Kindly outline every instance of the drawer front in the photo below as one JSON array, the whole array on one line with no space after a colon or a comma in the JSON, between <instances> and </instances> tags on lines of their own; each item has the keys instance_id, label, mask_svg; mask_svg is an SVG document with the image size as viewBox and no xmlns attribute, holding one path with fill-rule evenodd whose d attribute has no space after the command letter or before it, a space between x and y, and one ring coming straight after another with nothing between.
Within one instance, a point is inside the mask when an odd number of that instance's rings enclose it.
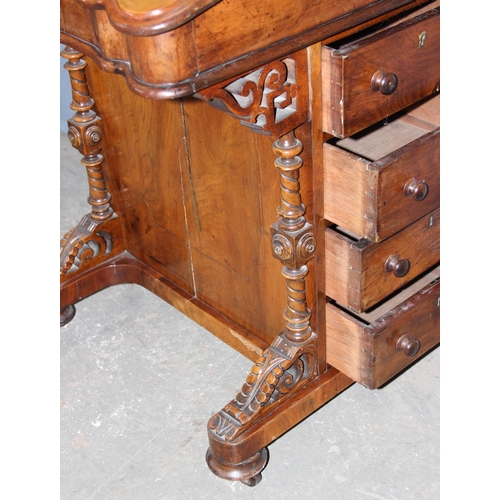
<instances>
[{"instance_id":1,"label":"drawer front","mask_svg":"<svg viewBox=\"0 0 500 500\"><path fill-rule=\"evenodd\" d=\"M324 131L338 137L347 137L430 95L438 90L440 77L440 30L439 7L419 16L350 44L336 48L326 46L322 47L323 119Z\"/></svg>"},{"instance_id":2,"label":"drawer front","mask_svg":"<svg viewBox=\"0 0 500 500\"><path fill-rule=\"evenodd\" d=\"M368 324L362 318L356 317L331 304L326 305L327 345L327 362L354 380L371 389L379 387L439 343L440 336L439 327L439 297L440 289L439 280L434 280L395 307Z\"/></svg>"},{"instance_id":3,"label":"drawer front","mask_svg":"<svg viewBox=\"0 0 500 500\"><path fill-rule=\"evenodd\" d=\"M329 143L324 143L324 172L325 200L324 211L326 219L360 236L376 241L381 241L397 232L439 206L440 200L440 144L439 129L425 134L406 145L376 161L371 161Z\"/></svg>"},{"instance_id":4,"label":"drawer front","mask_svg":"<svg viewBox=\"0 0 500 500\"><path fill-rule=\"evenodd\" d=\"M337 231L330 229L325 229L325 237L326 295L342 305L356 312L362 312L372 307L420 275L439 262L440 252L440 210L436 209L388 239L378 243L365 239L355 240Z\"/></svg>"}]
</instances>

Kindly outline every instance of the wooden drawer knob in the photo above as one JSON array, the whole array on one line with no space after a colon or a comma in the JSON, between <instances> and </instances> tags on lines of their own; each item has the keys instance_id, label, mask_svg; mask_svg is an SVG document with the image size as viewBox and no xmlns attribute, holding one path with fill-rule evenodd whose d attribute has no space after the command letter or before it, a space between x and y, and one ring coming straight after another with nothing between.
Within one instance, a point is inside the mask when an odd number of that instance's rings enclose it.
<instances>
[{"instance_id":1,"label":"wooden drawer knob","mask_svg":"<svg viewBox=\"0 0 500 500\"><path fill-rule=\"evenodd\" d=\"M403 277L409 272L410 268L410 264L409 260L405 259L399 259L399 255L393 254L386 259L385 266L385 272L392 272L397 277Z\"/></svg>"},{"instance_id":2,"label":"wooden drawer knob","mask_svg":"<svg viewBox=\"0 0 500 500\"><path fill-rule=\"evenodd\" d=\"M410 178L405 184L404 189L404 195L408 197L408 196L412 196L415 201L421 201L425 199L429 191L429 188L425 181L418 181L414 178Z\"/></svg>"},{"instance_id":3,"label":"wooden drawer knob","mask_svg":"<svg viewBox=\"0 0 500 500\"><path fill-rule=\"evenodd\" d=\"M398 80L397 76L393 73L386 73L382 70L379 70L373 74L371 81L371 86L372 90L376 91L380 91L384 95L389 95L395 92L397 88L398 84Z\"/></svg>"},{"instance_id":4,"label":"wooden drawer knob","mask_svg":"<svg viewBox=\"0 0 500 500\"><path fill-rule=\"evenodd\" d=\"M398 340L396 346L396 351L403 351L405 355L410 357L415 355L419 351L420 345L419 340L415 339L410 339L409 335L404 333Z\"/></svg>"}]
</instances>

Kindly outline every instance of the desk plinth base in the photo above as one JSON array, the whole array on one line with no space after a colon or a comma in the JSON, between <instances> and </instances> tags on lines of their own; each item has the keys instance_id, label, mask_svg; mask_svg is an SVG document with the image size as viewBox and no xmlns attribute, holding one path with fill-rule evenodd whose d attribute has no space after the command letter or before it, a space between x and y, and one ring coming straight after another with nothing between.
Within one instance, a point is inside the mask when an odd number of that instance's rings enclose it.
<instances>
[{"instance_id":1,"label":"desk plinth base","mask_svg":"<svg viewBox=\"0 0 500 500\"><path fill-rule=\"evenodd\" d=\"M255 423L232 441L228 441L216 434L213 430L217 414L212 417L208 423L209 447L206 458L210 470L219 477L229 480L238 480L250 486L257 484L261 478L261 473L267 463L268 455L266 447L271 443L330 400L355 382L331 366L327 370L306 384L292 396Z\"/></svg>"},{"instance_id":2,"label":"desk plinth base","mask_svg":"<svg viewBox=\"0 0 500 500\"><path fill-rule=\"evenodd\" d=\"M250 486L257 484L260 480L268 459L267 446L317 409L351 385L353 381L334 368L328 366L327 370L309 381L285 401L256 421L243 432L230 442L213 432L215 415L208 421L209 448L207 452L207 464L212 472L223 479L240 481ZM106 261L95 267L61 283L61 311L74 311L74 304L98 291L113 285L130 283L143 286L179 310L251 360L256 361L263 353L267 347L261 340L232 323L224 316L192 296L125 251L121 254Z\"/></svg>"}]
</instances>

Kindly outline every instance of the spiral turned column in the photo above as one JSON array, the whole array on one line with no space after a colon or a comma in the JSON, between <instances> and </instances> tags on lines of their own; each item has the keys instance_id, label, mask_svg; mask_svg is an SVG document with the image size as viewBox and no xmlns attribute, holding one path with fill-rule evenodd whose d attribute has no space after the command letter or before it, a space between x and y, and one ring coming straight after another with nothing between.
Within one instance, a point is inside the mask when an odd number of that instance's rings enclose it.
<instances>
[{"instance_id":1,"label":"spiral turned column","mask_svg":"<svg viewBox=\"0 0 500 500\"><path fill-rule=\"evenodd\" d=\"M107 190L102 171L103 156L100 154L104 143L104 137L100 122L101 118L97 116L94 110L94 102L90 95L86 80L85 71L87 63L83 58L83 54L69 47L65 47L61 54L67 61L63 67L69 72L72 92L72 101L69 107L76 113L68 122L68 136L72 145L83 155L81 162L87 169L89 188L88 202L92 207L90 217L96 221L103 221L108 219L114 214L110 204L111 196Z\"/></svg>"},{"instance_id":2,"label":"spiral turned column","mask_svg":"<svg viewBox=\"0 0 500 500\"><path fill-rule=\"evenodd\" d=\"M273 255L283 263L282 273L286 280L287 304L284 312L285 328L253 366L241 390L234 399L210 419L208 426L210 445L207 455L207 462L210 469L220 477L233 480L237 479L252 486L261 480L261 472L267 462L267 451L265 447L259 450L249 449L254 453L247 457L231 452L231 443L244 442L243 435L252 435L252 430L262 424L263 418L296 393L309 381L319 375L317 335L310 328L311 311L307 308L305 279L308 273L306 263L314 254L316 245L311 223L307 223L304 216L305 210L300 194L299 173L302 161L299 156L303 146L292 131L279 138L272 147L278 157L274 162L280 173L280 203L277 209L280 219L271 227Z\"/></svg>"},{"instance_id":3,"label":"spiral turned column","mask_svg":"<svg viewBox=\"0 0 500 500\"><path fill-rule=\"evenodd\" d=\"M89 195L87 200L91 207L91 212L83 216L78 225L65 234L60 243L60 267L61 285L79 273L86 272L123 251L124 245L119 221L110 204L111 196L106 187L102 169L104 158L101 153L104 143L104 136L101 124L101 119L94 110L94 101L90 95L85 73L87 63L83 58L83 54L67 46L60 54L67 60L64 67L69 72L72 92L72 100L70 107L75 113L68 121L68 136L71 143L82 155L81 163L86 167L89 189ZM61 304L61 326L70 321L74 315L74 304Z\"/></svg>"},{"instance_id":4,"label":"spiral turned column","mask_svg":"<svg viewBox=\"0 0 500 500\"><path fill-rule=\"evenodd\" d=\"M305 286L305 278L309 272L306 263L315 253L316 244L311 224L307 223L304 216L305 208L301 199L299 177L299 170L302 165L302 161L299 155L302 150L302 144L292 131L275 141L273 149L278 158L274 162L280 173L280 204L277 209L280 218L272 227L272 245L273 255L283 263L282 273L286 280L287 294L287 306L284 313L286 324L285 335L287 339L293 342L304 342L310 337L312 332L310 326L311 311L307 308Z\"/></svg>"}]
</instances>

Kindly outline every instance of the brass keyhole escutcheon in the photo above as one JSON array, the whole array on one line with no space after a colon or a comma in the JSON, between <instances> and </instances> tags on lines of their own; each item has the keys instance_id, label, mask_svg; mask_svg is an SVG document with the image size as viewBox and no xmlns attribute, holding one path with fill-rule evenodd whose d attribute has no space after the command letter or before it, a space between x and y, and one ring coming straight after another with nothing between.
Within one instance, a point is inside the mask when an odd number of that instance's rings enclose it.
<instances>
[{"instance_id":1,"label":"brass keyhole escutcheon","mask_svg":"<svg viewBox=\"0 0 500 500\"><path fill-rule=\"evenodd\" d=\"M427 36L427 32L425 31L423 31L423 32L419 34L419 48L423 48Z\"/></svg>"}]
</instances>

